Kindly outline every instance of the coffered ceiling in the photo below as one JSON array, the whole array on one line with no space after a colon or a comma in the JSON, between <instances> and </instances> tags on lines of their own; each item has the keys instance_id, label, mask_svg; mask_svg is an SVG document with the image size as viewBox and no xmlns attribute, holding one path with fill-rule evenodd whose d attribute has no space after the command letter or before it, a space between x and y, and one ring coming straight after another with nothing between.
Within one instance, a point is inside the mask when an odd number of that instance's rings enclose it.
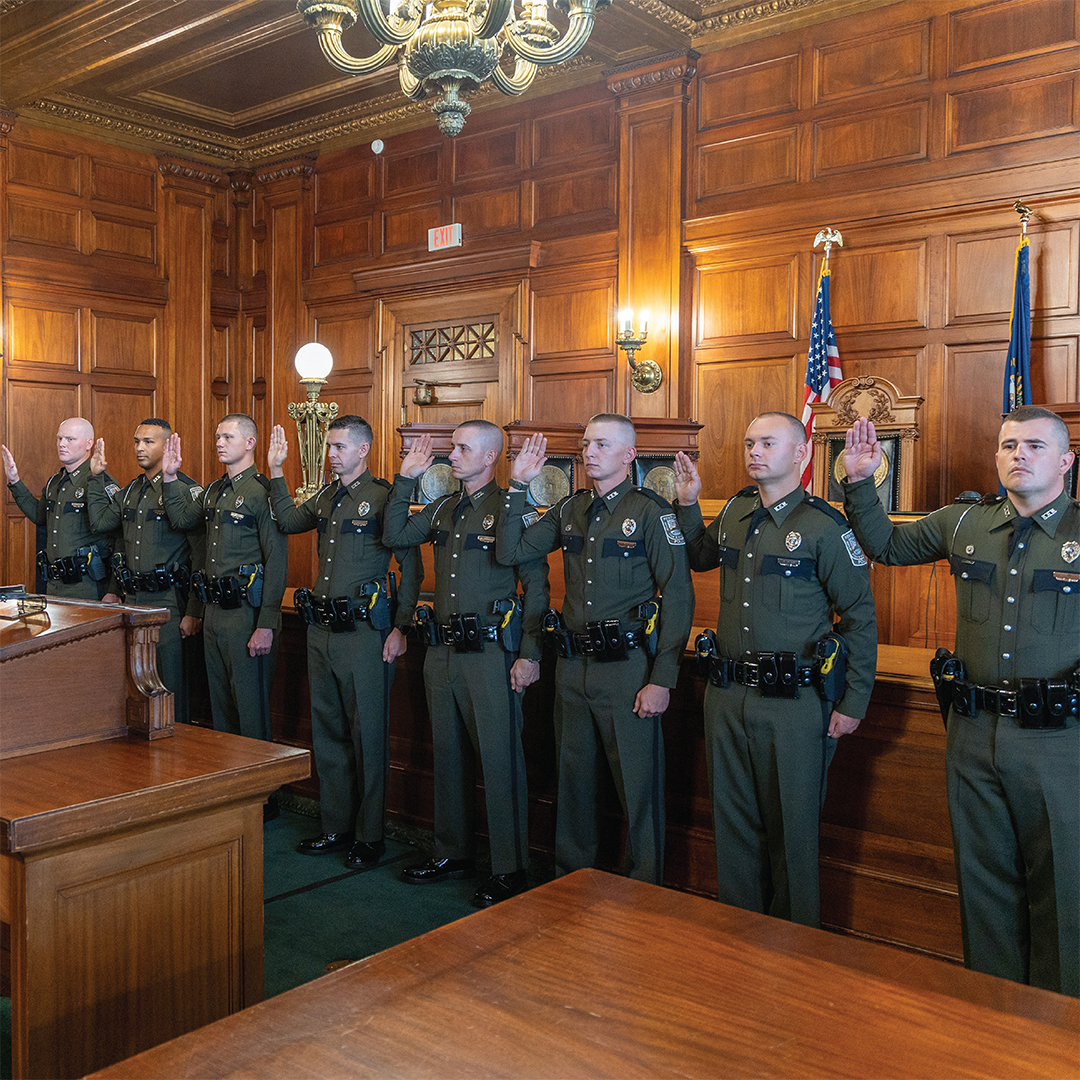
<instances>
[{"instance_id":1,"label":"coffered ceiling","mask_svg":"<svg viewBox=\"0 0 1080 1080\"><path fill-rule=\"evenodd\" d=\"M372 139L433 123L427 104L409 102L399 91L395 64L368 76L352 77L335 70L322 56L315 34L296 11L295 0L0 0L0 108L37 122L160 153L171 153L225 165L249 165ZM542 69L527 96L536 96L602 80L607 72L675 52L712 49L867 7L867 0L769 0L759 3L707 0L616 0L597 16L591 37L578 57L553 69ZM377 44L356 27L345 34L344 45L354 56L369 55ZM476 110L510 101L488 84L471 98Z\"/></svg>"}]
</instances>

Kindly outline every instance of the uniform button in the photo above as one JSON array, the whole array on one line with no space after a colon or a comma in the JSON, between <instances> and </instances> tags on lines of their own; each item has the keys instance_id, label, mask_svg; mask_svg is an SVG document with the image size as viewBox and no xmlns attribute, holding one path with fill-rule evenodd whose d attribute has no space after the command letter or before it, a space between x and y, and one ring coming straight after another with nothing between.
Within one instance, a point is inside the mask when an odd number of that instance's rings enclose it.
<instances>
[{"instance_id":1,"label":"uniform button","mask_svg":"<svg viewBox=\"0 0 1080 1080\"><path fill-rule=\"evenodd\" d=\"M760 531L759 529L755 529L754 532L755 535L759 535Z\"/></svg>"},{"instance_id":2,"label":"uniform button","mask_svg":"<svg viewBox=\"0 0 1080 1080\"><path fill-rule=\"evenodd\" d=\"M1002 658L1005 659L1010 659L1011 655L1011 654L1007 652L1002 654Z\"/></svg>"},{"instance_id":3,"label":"uniform button","mask_svg":"<svg viewBox=\"0 0 1080 1080\"><path fill-rule=\"evenodd\" d=\"M1064 586L1062 591L1065 593L1070 593L1071 591L1071 586Z\"/></svg>"},{"instance_id":4,"label":"uniform button","mask_svg":"<svg viewBox=\"0 0 1080 1080\"><path fill-rule=\"evenodd\" d=\"M592 558L588 558L586 562L590 564L594 561L593 560Z\"/></svg>"},{"instance_id":5,"label":"uniform button","mask_svg":"<svg viewBox=\"0 0 1080 1080\"><path fill-rule=\"evenodd\" d=\"M743 579L745 583L750 583L751 579L748 577L747 577Z\"/></svg>"},{"instance_id":6,"label":"uniform button","mask_svg":"<svg viewBox=\"0 0 1080 1080\"><path fill-rule=\"evenodd\" d=\"M451 578L456 578L456 573L451 573Z\"/></svg>"},{"instance_id":7,"label":"uniform button","mask_svg":"<svg viewBox=\"0 0 1080 1080\"><path fill-rule=\"evenodd\" d=\"M748 608L750 606L749 602L743 602L743 606L744 608Z\"/></svg>"},{"instance_id":8,"label":"uniform button","mask_svg":"<svg viewBox=\"0 0 1080 1080\"><path fill-rule=\"evenodd\" d=\"M330 545L331 544L335 543L335 541L332 537L329 541Z\"/></svg>"},{"instance_id":9,"label":"uniform button","mask_svg":"<svg viewBox=\"0 0 1080 1080\"><path fill-rule=\"evenodd\" d=\"M457 557L458 559L458 553L453 553L452 557L456 559Z\"/></svg>"},{"instance_id":10,"label":"uniform button","mask_svg":"<svg viewBox=\"0 0 1080 1080\"><path fill-rule=\"evenodd\" d=\"M1007 597L1007 602L1011 604L1015 602L1015 598L1013 597Z\"/></svg>"},{"instance_id":11,"label":"uniform button","mask_svg":"<svg viewBox=\"0 0 1080 1080\"><path fill-rule=\"evenodd\" d=\"M788 577L792 576L791 575L791 571L790 570L786 570L785 572L785 576Z\"/></svg>"},{"instance_id":12,"label":"uniform button","mask_svg":"<svg viewBox=\"0 0 1080 1080\"><path fill-rule=\"evenodd\" d=\"M967 572L961 573L961 577L966 580L969 576Z\"/></svg>"},{"instance_id":13,"label":"uniform button","mask_svg":"<svg viewBox=\"0 0 1080 1080\"><path fill-rule=\"evenodd\" d=\"M1018 570L1014 568L1009 570L1010 574L1011 575L1016 575L1018 572Z\"/></svg>"},{"instance_id":14,"label":"uniform button","mask_svg":"<svg viewBox=\"0 0 1080 1080\"><path fill-rule=\"evenodd\" d=\"M1006 631L1010 631L1014 628L1009 624L1005 624L1004 626L1004 630Z\"/></svg>"},{"instance_id":15,"label":"uniform button","mask_svg":"<svg viewBox=\"0 0 1080 1080\"><path fill-rule=\"evenodd\" d=\"M1025 544L1024 543L1020 543L1019 542L1018 547L1022 549L1025 548Z\"/></svg>"},{"instance_id":16,"label":"uniform button","mask_svg":"<svg viewBox=\"0 0 1080 1080\"><path fill-rule=\"evenodd\" d=\"M748 633L749 632L749 628L747 627L743 627L743 631L744 633Z\"/></svg>"},{"instance_id":17,"label":"uniform button","mask_svg":"<svg viewBox=\"0 0 1080 1080\"><path fill-rule=\"evenodd\" d=\"M592 601L586 601L587 606L592 606Z\"/></svg>"},{"instance_id":18,"label":"uniform button","mask_svg":"<svg viewBox=\"0 0 1080 1080\"><path fill-rule=\"evenodd\" d=\"M593 583L591 579L587 579L587 580L586 584L590 585Z\"/></svg>"},{"instance_id":19,"label":"uniform button","mask_svg":"<svg viewBox=\"0 0 1080 1080\"><path fill-rule=\"evenodd\" d=\"M753 552L747 552L745 556L749 559L753 558Z\"/></svg>"}]
</instances>

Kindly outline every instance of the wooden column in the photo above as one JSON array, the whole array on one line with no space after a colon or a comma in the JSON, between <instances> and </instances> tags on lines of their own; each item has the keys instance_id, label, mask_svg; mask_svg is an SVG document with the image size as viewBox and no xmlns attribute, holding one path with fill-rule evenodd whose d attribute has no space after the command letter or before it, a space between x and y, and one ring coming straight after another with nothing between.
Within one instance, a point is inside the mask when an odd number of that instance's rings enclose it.
<instances>
[{"instance_id":1,"label":"wooden column","mask_svg":"<svg viewBox=\"0 0 1080 1080\"><path fill-rule=\"evenodd\" d=\"M689 52L666 56L645 66L616 72L608 80L609 89L619 97L619 306L649 311L648 339L637 359L656 361L663 373L663 383L654 393L642 394L630 387L628 366L620 353L616 399L629 415L661 417L687 415L679 396L679 347L680 247L683 206L681 183L688 86L696 71L697 53Z\"/></svg>"}]
</instances>

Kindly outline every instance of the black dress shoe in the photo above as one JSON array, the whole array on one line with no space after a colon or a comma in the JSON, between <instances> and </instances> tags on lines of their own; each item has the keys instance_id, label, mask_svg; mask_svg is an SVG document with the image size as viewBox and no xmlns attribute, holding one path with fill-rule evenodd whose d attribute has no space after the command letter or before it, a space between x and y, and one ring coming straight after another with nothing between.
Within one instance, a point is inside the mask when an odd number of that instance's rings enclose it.
<instances>
[{"instance_id":1,"label":"black dress shoe","mask_svg":"<svg viewBox=\"0 0 1080 1080\"><path fill-rule=\"evenodd\" d=\"M402 880L407 883L419 884L436 882L449 879L458 879L470 876L474 873L474 862L469 859L436 859L432 858L426 862L406 869L402 875Z\"/></svg>"},{"instance_id":2,"label":"black dress shoe","mask_svg":"<svg viewBox=\"0 0 1080 1080\"><path fill-rule=\"evenodd\" d=\"M485 908L527 890L528 886L526 871L522 869L509 874L492 875L477 891L470 901L474 907Z\"/></svg>"},{"instance_id":3,"label":"black dress shoe","mask_svg":"<svg viewBox=\"0 0 1080 1080\"><path fill-rule=\"evenodd\" d=\"M347 868L362 869L374 866L385 853L385 842L381 840L374 843L369 843L357 840L351 847L344 861Z\"/></svg>"},{"instance_id":4,"label":"black dress shoe","mask_svg":"<svg viewBox=\"0 0 1080 1080\"><path fill-rule=\"evenodd\" d=\"M330 833L303 840L297 845L297 851L302 854L315 856L333 853L349 849L354 842L354 833Z\"/></svg>"}]
</instances>

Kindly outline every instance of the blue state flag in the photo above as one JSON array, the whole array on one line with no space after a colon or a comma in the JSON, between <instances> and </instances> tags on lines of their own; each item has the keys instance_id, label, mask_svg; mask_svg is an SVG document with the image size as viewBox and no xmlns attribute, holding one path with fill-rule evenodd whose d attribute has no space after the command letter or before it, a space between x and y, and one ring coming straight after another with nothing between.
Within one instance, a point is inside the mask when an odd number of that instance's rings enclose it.
<instances>
[{"instance_id":1,"label":"blue state flag","mask_svg":"<svg viewBox=\"0 0 1080 1080\"><path fill-rule=\"evenodd\" d=\"M1005 369L1003 396L1003 412L1007 414L1019 406L1032 404L1030 377L1031 334L1029 256L1029 241L1025 234L1016 252L1015 283L1009 346Z\"/></svg>"}]
</instances>

